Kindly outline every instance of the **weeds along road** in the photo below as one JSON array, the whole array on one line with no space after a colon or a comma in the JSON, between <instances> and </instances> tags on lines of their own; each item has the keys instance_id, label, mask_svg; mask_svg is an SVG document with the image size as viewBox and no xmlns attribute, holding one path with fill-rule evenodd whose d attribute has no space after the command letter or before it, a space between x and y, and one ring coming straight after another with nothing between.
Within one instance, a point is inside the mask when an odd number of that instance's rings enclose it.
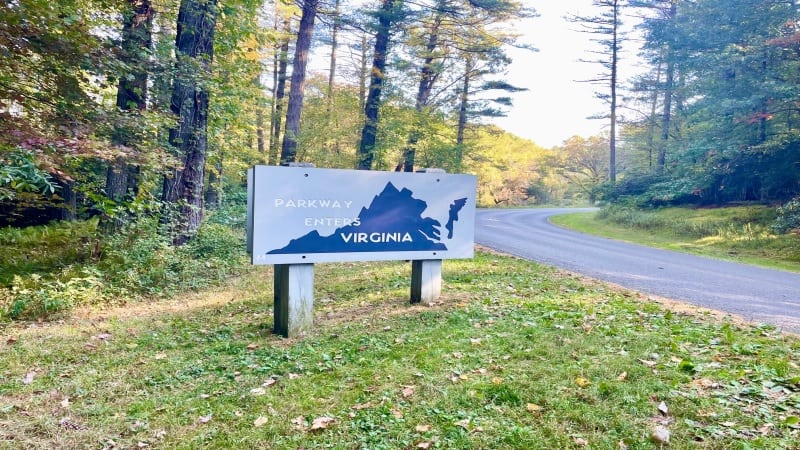
<instances>
[{"instance_id":1,"label":"weeds along road","mask_svg":"<svg viewBox=\"0 0 800 450\"><path fill-rule=\"evenodd\" d=\"M548 222L550 216L562 213L586 211L591 209L516 209L512 210L478 210L476 218L476 242L484 246L531 260L613 283L647 294L659 296L738 315L751 322L772 324L787 332L800 333L800 274L791 273L646 247L583 234L558 227Z\"/></svg>"}]
</instances>

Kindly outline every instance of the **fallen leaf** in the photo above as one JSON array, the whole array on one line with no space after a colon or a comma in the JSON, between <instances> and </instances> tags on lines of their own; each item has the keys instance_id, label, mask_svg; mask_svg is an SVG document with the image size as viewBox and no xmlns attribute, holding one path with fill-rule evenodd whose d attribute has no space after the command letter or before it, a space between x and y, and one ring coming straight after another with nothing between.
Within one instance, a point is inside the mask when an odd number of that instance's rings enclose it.
<instances>
[{"instance_id":1,"label":"fallen leaf","mask_svg":"<svg viewBox=\"0 0 800 450\"><path fill-rule=\"evenodd\" d=\"M492 380L491 380L494 385L498 385L502 384L503 380L502 378L498 377L493 377Z\"/></svg>"},{"instance_id":2,"label":"fallen leaf","mask_svg":"<svg viewBox=\"0 0 800 450\"><path fill-rule=\"evenodd\" d=\"M392 415L397 419L402 419L404 416L403 412L400 409L396 408L392 408L391 411Z\"/></svg>"},{"instance_id":3,"label":"fallen leaf","mask_svg":"<svg viewBox=\"0 0 800 450\"><path fill-rule=\"evenodd\" d=\"M13 337L9 337L6 341L7 346L8 345L12 345L17 342L18 339L17 338L12 336Z\"/></svg>"},{"instance_id":4,"label":"fallen leaf","mask_svg":"<svg viewBox=\"0 0 800 450\"><path fill-rule=\"evenodd\" d=\"M574 438L574 440L576 445L584 447L588 445L588 441L586 439L578 437Z\"/></svg>"},{"instance_id":5,"label":"fallen leaf","mask_svg":"<svg viewBox=\"0 0 800 450\"><path fill-rule=\"evenodd\" d=\"M462 353L458 352L453 352L452 355L454 358L459 359L463 358L465 356Z\"/></svg>"},{"instance_id":6,"label":"fallen leaf","mask_svg":"<svg viewBox=\"0 0 800 450\"><path fill-rule=\"evenodd\" d=\"M276 384L277 382L277 380L273 378L271 378L262 383L262 387L270 387Z\"/></svg>"},{"instance_id":7,"label":"fallen leaf","mask_svg":"<svg viewBox=\"0 0 800 450\"><path fill-rule=\"evenodd\" d=\"M136 445L137 448L146 448L150 445L144 442L138 441Z\"/></svg>"},{"instance_id":8,"label":"fallen leaf","mask_svg":"<svg viewBox=\"0 0 800 450\"><path fill-rule=\"evenodd\" d=\"M264 388L260 387L256 388L254 388L250 390L250 394L254 396L259 396L264 395L266 394L266 390Z\"/></svg>"},{"instance_id":9,"label":"fallen leaf","mask_svg":"<svg viewBox=\"0 0 800 450\"><path fill-rule=\"evenodd\" d=\"M26 375L23 380L22 379L23 384L27 385L33 383L34 379L36 375L36 371L30 371L26 373Z\"/></svg>"},{"instance_id":10,"label":"fallen leaf","mask_svg":"<svg viewBox=\"0 0 800 450\"><path fill-rule=\"evenodd\" d=\"M301 375L294 373L289 373L288 376L289 379L292 380L299 378Z\"/></svg>"},{"instance_id":11,"label":"fallen leaf","mask_svg":"<svg viewBox=\"0 0 800 450\"><path fill-rule=\"evenodd\" d=\"M330 417L324 416L320 416L322 417L315 418L312 423L311 427L311 431L315 431L320 430L327 429L329 425L335 421L335 419Z\"/></svg>"},{"instance_id":12,"label":"fallen leaf","mask_svg":"<svg viewBox=\"0 0 800 450\"><path fill-rule=\"evenodd\" d=\"M212 419L213 415L210 414L205 416L200 416L198 419L198 423L204 424L210 422Z\"/></svg>"},{"instance_id":13,"label":"fallen leaf","mask_svg":"<svg viewBox=\"0 0 800 450\"><path fill-rule=\"evenodd\" d=\"M256 427L260 427L264 425L268 422L268 418L263 416L261 416L254 420L253 425Z\"/></svg>"},{"instance_id":14,"label":"fallen leaf","mask_svg":"<svg viewBox=\"0 0 800 450\"><path fill-rule=\"evenodd\" d=\"M528 403L526 406L526 410L529 412L534 413L540 413L543 409L542 407L536 404L532 403Z\"/></svg>"},{"instance_id":15,"label":"fallen leaf","mask_svg":"<svg viewBox=\"0 0 800 450\"><path fill-rule=\"evenodd\" d=\"M655 367L657 363L655 361L640 359L638 359L639 362L650 368L654 368Z\"/></svg>"},{"instance_id":16,"label":"fallen leaf","mask_svg":"<svg viewBox=\"0 0 800 450\"><path fill-rule=\"evenodd\" d=\"M577 377L579 378L576 378L575 382L579 387L584 388L590 385L591 383L588 379L581 377Z\"/></svg>"},{"instance_id":17,"label":"fallen leaf","mask_svg":"<svg viewBox=\"0 0 800 450\"><path fill-rule=\"evenodd\" d=\"M431 425L418 425L415 427L415 431L417 432L424 433L429 431L433 428L432 427Z\"/></svg>"},{"instance_id":18,"label":"fallen leaf","mask_svg":"<svg viewBox=\"0 0 800 450\"><path fill-rule=\"evenodd\" d=\"M458 421L457 420L454 424L463 428L466 430L470 429L469 428L470 420L469 418Z\"/></svg>"},{"instance_id":19,"label":"fallen leaf","mask_svg":"<svg viewBox=\"0 0 800 450\"><path fill-rule=\"evenodd\" d=\"M157 360L162 360L167 358L167 354L162 352L154 355L154 359Z\"/></svg>"},{"instance_id":20,"label":"fallen leaf","mask_svg":"<svg viewBox=\"0 0 800 450\"><path fill-rule=\"evenodd\" d=\"M654 428L651 435L652 440L657 443L669 443L670 435L670 431L666 427L659 425Z\"/></svg>"},{"instance_id":21,"label":"fallen leaf","mask_svg":"<svg viewBox=\"0 0 800 450\"><path fill-rule=\"evenodd\" d=\"M628 450L629 448L627 444L622 440L621 439L618 443L618 446L619 450Z\"/></svg>"},{"instance_id":22,"label":"fallen leaf","mask_svg":"<svg viewBox=\"0 0 800 450\"><path fill-rule=\"evenodd\" d=\"M665 402L663 400L658 406L658 410L662 415L667 416L669 411L667 406Z\"/></svg>"},{"instance_id":23,"label":"fallen leaf","mask_svg":"<svg viewBox=\"0 0 800 450\"><path fill-rule=\"evenodd\" d=\"M65 428L77 431L81 431L88 430L88 426L74 422L67 417L63 417L59 422L60 425Z\"/></svg>"},{"instance_id":24,"label":"fallen leaf","mask_svg":"<svg viewBox=\"0 0 800 450\"><path fill-rule=\"evenodd\" d=\"M304 417L303 416L299 416L291 420L291 422L294 426L295 429L300 430L304 430L307 426L308 425Z\"/></svg>"},{"instance_id":25,"label":"fallen leaf","mask_svg":"<svg viewBox=\"0 0 800 450\"><path fill-rule=\"evenodd\" d=\"M477 346L481 345L481 341L482 342L480 338L471 338L470 341L472 345Z\"/></svg>"},{"instance_id":26,"label":"fallen leaf","mask_svg":"<svg viewBox=\"0 0 800 450\"><path fill-rule=\"evenodd\" d=\"M401 393L403 398L406 399L410 397L414 394L415 390L414 386L405 386Z\"/></svg>"},{"instance_id":27,"label":"fallen leaf","mask_svg":"<svg viewBox=\"0 0 800 450\"><path fill-rule=\"evenodd\" d=\"M355 405L351 407L352 409L357 410L367 409L372 407L373 406L371 402L365 402L367 403L359 404Z\"/></svg>"},{"instance_id":28,"label":"fallen leaf","mask_svg":"<svg viewBox=\"0 0 800 450\"><path fill-rule=\"evenodd\" d=\"M69 408L70 404L69 397L64 397L64 399L60 402L60 406L65 409Z\"/></svg>"},{"instance_id":29,"label":"fallen leaf","mask_svg":"<svg viewBox=\"0 0 800 450\"><path fill-rule=\"evenodd\" d=\"M99 340L104 341L110 339L112 335L109 333L101 333L96 336L95 337Z\"/></svg>"},{"instance_id":30,"label":"fallen leaf","mask_svg":"<svg viewBox=\"0 0 800 450\"><path fill-rule=\"evenodd\" d=\"M626 381L628 374L627 372L622 372L617 378L618 381Z\"/></svg>"},{"instance_id":31,"label":"fallen leaf","mask_svg":"<svg viewBox=\"0 0 800 450\"><path fill-rule=\"evenodd\" d=\"M766 423L757 429L759 433L765 436L771 433L771 431L774 426L774 424L770 423Z\"/></svg>"},{"instance_id":32,"label":"fallen leaf","mask_svg":"<svg viewBox=\"0 0 800 450\"><path fill-rule=\"evenodd\" d=\"M416 445L416 448L423 449L428 449L431 447L432 443L430 442L421 442Z\"/></svg>"},{"instance_id":33,"label":"fallen leaf","mask_svg":"<svg viewBox=\"0 0 800 450\"><path fill-rule=\"evenodd\" d=\"M253 343L251 343L247 345L246 349L249 350L255 350L259 348L259 344Z\"/></svg>"}]
</instances>

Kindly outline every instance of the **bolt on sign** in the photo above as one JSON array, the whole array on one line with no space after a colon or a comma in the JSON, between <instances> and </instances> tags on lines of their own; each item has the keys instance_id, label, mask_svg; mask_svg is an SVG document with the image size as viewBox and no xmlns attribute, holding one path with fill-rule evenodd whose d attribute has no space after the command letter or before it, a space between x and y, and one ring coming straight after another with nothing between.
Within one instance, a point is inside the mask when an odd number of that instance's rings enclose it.
<instances>
[{"instance_id":1,"label":"bolt on sign","mask_svg":"<svg viewBox=\"0 0 800 450\"><path fill-rule=\"evenodd\" d=\"M298 264L330 262L393 260L435 260L473 257L475 208L477 180L473 175L434 172L416 173L367 171L294 167L256 166L248 171L248 250L252 253L252 264Z\"/></svg>"}]
</instances>

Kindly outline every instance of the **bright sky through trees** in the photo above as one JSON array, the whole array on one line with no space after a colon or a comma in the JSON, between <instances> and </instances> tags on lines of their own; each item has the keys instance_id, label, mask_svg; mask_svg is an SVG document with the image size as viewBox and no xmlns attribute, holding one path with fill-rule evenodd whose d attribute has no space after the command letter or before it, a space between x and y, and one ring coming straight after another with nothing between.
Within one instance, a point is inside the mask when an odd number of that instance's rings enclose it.
<instances>
[{"instance_id":1,"label":"bright sky through trees","mask_svg":"<svg viewBox=\"0 0 800 450\"><path fill-rule=\"evenodd\" d=\"M597 45L590 41L591 35L578 31L578 25L565 21L564 16L571 15L587 16L596 14L591 0L532 1L540 17L519 22L518 27L526 36L524 42L534 45L539 51L534 53L524 50L510 49L509 54L514 60L508 70L508 81L516 86L525 87L528 91L513 94L514 106L508 111L508 116L493 121L499 126L517 135L531 140L544 147L559 145L573 135L588 137L608 130L608 119L587 119L587 117L605 113L609 107L603 102L595 98L594 92L602 87L579 81L595 78L602 68L597 65L578 61L582 59L593 59L593 55L586 53ZM638 45L634 40L623 44L621 67L621 78L623 85L634 71L632 64ZM630 28L633 18L623 17L625 28Z\"/></svg>"}]
</instances>

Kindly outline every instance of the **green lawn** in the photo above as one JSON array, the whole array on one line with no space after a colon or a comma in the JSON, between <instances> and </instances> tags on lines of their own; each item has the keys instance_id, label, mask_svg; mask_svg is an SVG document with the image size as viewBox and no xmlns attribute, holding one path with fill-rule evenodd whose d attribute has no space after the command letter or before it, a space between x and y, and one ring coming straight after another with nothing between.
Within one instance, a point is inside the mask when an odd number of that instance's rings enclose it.
<instances>
[{"instance_id":1,"label":"green lawn","mask_svg":"<svg viewBox=\"0 0 800 450\"><path fill-rule=\"evenodd\" d=\"M639 244L785 270L800 272L800 235L775 235L768 228L774 216L774 208L749 206L743 207L695 209L691 208L670 208L652 211L625 210L610 215L594 213L573 213L552 217L551 221L555 224L586 233Z\"/></svg>"},{"instance_id":2,"label":"green lawn","mask_svg":"<svg viewBox=\"0 0 800 450\"><path fill-rule=\"evenodd\" d=\"M796 448L800 433L800 341L768 326L744 326L734 319L688 308L670 309L641 296L513 258L480 252L473 261L445 261L443 301L431 308L407 304L410 267L406 262L317 265L315 331L301 339L283 339L272 334L271 268L258 267L218 288L157 303L134 303L118 309L79 311L57 323L4 323L0 332L0 448L148 448L401 449L405 448L538 449L586 448L599 449L767 449ZM655 433L669 432L669 445L653 442Z\"/></svg>"}]
</instances>

